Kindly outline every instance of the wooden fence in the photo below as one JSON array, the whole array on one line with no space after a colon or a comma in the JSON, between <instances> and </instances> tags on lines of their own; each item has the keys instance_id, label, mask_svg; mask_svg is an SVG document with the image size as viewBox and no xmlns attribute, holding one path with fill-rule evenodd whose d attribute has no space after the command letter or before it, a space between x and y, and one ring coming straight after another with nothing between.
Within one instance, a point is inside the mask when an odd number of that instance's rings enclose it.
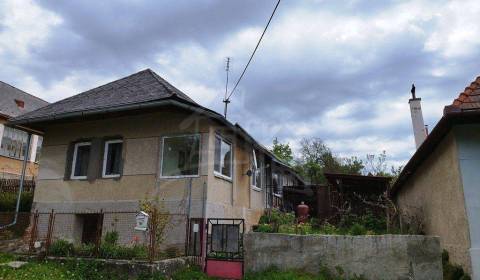
<instances>
[{"instance_id":1,"label":"wooden fence","mask_svg":"<svg viewBox=\"0 0 480 280\"><path fill-rule=\"evenodd\" d=\"M9 192L14 193L18 192L20 184L20 179L0 179L0 192ZM26 192L33 192L35 188L35 181L33 180L25 180L24 183L23 191Z\"/></svg>"}]
</instances>

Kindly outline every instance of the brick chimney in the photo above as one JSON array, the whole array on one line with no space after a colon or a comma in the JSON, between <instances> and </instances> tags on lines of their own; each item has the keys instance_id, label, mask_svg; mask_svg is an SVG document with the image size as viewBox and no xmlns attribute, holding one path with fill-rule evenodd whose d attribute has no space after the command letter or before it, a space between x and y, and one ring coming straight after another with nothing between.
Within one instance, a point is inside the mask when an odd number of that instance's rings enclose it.
<instances>
[{"instance_id":1,"label":"brick chimney","mask_svg":"<svg viewBox=\"0 0 480 280\"><path fill-rule=\"evenodd\" d=\"M413 83L411 88L412 97L409 101L410 109L411 113L412 123L416 147L418 149L425 139L427 135L426 130L424 123L421 106L421 98L417 98L415 94L415 87Z\"/></svg>"}]
</instances>

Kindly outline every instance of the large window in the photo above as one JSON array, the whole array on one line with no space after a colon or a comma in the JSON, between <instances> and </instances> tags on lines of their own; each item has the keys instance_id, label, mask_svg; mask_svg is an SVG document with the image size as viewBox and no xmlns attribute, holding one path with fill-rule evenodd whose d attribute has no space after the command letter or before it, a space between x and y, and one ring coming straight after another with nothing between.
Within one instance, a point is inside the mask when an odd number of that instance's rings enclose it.
<instances>
[{"instance_id":1,"label":"large window","mask_svg":"<svg viewBox=\"0 0 480 280\"><path fill-rule=\"evenodd\" d=\"M232 179L232 145L217 135L215 139L215 149L214 166L214 170L215 174L228 179Z\"/></svg>"},{"instance_id":2,"label":"large window","mask_svg":"<svg viewBox=\"0 0 480 280\"><path fill-rule=\"evenodd\" d=\"M1 142L0 151L0 155L19 159L23 159L27 149L27 143L28 133L20 130L5 126L4 128L3 137Z\"/></svg>"},{"instance_id":3,"label":"large window","mask_svg":"<svg viewBox=\"0 0 480 280\"><path fill-rule=\"evenodd\" d=\"M72 168L71 179L86 179L87 175L88 165L90 156L91 144L90 142L83 142L79 143L76 143L74 147L74 151L72 164Z\"/></svg>"},{"instance_id":4,"label":"large window","mask_svg":"<svg viewBox=\"0 0 480 280\"><path fill-rule=\"evenodd\" d=\"M120 171L122 152L123 140L110 140L105 142L104 153L102 175L104 178L119 177L120 175Z\"/></svg>"},{"instance_id":5,"label":"large window","mask_svg":"<svg viewBox=\"0 0 480 280\"><path fill-rule=\"evenodd\" d=\"M182 136L164 137L163 140L162 166L161 177L179 177L198 176L199 172L200 146L200 139L199 135L188 135L186 136Z\"/></svg>"}]
</instances>

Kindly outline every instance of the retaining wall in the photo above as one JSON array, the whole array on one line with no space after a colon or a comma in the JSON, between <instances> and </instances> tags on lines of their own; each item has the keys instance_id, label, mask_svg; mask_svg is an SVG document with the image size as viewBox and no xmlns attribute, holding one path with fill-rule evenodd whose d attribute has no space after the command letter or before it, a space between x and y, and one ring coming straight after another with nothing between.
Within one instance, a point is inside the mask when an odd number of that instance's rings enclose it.
<instances>
[{"instance_id":1,"label":"retaining wall","mask_svg":"<svg viewBox=\"0 0 480 280\"><path fill-rule=\"evenodd\" d=\"M362 275L369 280L382 279L406 279L427 280L443 279L442 273L440 241L438 237L411 235L350 236L330 235L301 235L254 233L247 233L245 237L245 271L261 271L273 266L282 269L299 269L314 273L318 272L320 268L325 267L333 271L340 266L347 276Z\"/></svg>"}]
</instances>

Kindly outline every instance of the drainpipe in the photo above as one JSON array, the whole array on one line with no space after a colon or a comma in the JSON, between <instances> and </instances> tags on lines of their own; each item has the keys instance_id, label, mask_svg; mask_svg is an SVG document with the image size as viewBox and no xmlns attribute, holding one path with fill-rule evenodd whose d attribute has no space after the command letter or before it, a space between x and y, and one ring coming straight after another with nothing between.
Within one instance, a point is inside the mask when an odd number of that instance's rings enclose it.
<instances>
[{"instance_id":1,"label":"drainpipe","mask_svg":"<svg viewBox=\"0 0 480 280\"><path fill-rule=\"evenodd\" d=\"M27 148L25 151L22 167L18 197L17 198L15 214L13 222L9 224L2 226L0 226L0 229L2 229L15 225L17 222L20 204L21 199L21 195L23 191L24 182L27 163L29 156L30 146L32 134L28 132L27 137Z\"/></svg>"}]
</instances>

